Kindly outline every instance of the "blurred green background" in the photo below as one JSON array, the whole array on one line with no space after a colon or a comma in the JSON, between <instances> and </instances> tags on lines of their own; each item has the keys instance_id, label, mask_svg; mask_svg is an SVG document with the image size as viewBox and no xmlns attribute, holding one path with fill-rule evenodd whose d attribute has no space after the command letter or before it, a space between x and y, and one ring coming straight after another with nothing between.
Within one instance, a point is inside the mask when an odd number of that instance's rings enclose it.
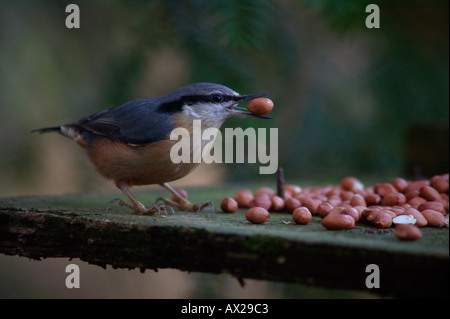
<instances>
[{"instance_id":1,"label":"blurred green background","mask_svg":"<svg viewBox=\"0 0 450 319\"><path fill-rule=\"evenodd\" d=\"M65 25L67 2L55 0L0 1L0 196L115 190L113 184L98 176L77 145L56 134L42 136L29 133L32 129L74 122L86 115L138 98L163 95L192 82L216 82L230 87L241 94L270 93L275 105L272 121L231 119L223 127L274 127L279 129L279 162L288 180L305 180L320 183L336 182L346 175L353 175L363 180L388 181L397 176L409 178L426 177L449 172L449 36L449 1L270 0L222 0L76 1L81 11L81 29L68 29ZM256 164L205 164L177 184L204 185L221 182L274 181L274 177L259 175ZM367 29L365 6L370 3L379 4L381 16L381 29Z\"/></svg>"},{"instance_id":2,"label":"blurred green background","mask_svg":"<svg viewBox=\"0 0 450 319\"><path fill-rule=\"evenodd\" d=\"M29 134L31 129L69 123L102 109L113 107L133 99L166 94L186 84L204 81L222 83L241 93L271 93L275 104L272 121L234 119L227 121L224 127L279 127L279 165L284 168L288 179L333 182L349 174L363 179L374 175L379 181L397 176L411 178L448 172L449 76L448 1L377 1L381 14L381 29L367 29L365 6L373 1L345 0L338 1L322 0L300 1L284 0L107 1L77 1L81 12L81 29L65 28L65 1L23 1L0 2L0 194L4 196L26 194L57 193L113 189L112 185L96 175L79 147L56 134L43 136ZM189 184L208 184L220 181L267 180L274 177L258 175L258 164L204 164L202 168L183 180Z\"/></svg>"}]
</instances>

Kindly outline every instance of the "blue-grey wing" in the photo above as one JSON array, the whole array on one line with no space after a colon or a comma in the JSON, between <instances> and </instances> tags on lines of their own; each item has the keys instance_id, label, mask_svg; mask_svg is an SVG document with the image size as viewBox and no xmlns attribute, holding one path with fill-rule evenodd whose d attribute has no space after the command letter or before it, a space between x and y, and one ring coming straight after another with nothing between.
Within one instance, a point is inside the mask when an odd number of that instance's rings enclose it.
<instances>
[{"instance_id":1,"label":"blue-grey wing","mask_svg":"<svg viewBox=\"0 0 450 319\"><path fill-rule=\"evenodd\" d=\"M75 125L79 128L95 134L107 137L114 140L129 144L141 145L159 141L168 137L173 128L174 124L168 112L159 112L159 103L153 98L149 98L130 101L118 107L98 112L82 119Z\"/></svg>"}]
</instances>

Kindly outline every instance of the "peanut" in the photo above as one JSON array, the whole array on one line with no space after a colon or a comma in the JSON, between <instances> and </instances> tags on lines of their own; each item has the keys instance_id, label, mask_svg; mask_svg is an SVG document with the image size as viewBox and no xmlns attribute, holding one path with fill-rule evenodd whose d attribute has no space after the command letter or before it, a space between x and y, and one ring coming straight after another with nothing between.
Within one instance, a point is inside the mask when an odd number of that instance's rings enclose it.
<instances>
[{"instance_id":1,"label":"peanut","mask_svg":"<svg viewBox=\"0 0 450 319\"><path fill-rule=\"evenodd\" d=\"M355 226L355 221L351 216L343 214L329 214L321 220L321 224L326 228L330 230L332 230L353 229Z\"/></svg>"},{"instance_id":2,"label":"peanut","mask_svg":"<svg viewBox=\"0 0 450 319\"><path fill-rule=\"evenodd\" d=\"M396 217L393 219L393 223L396 225L407 224L416 224L417 222L416 218L412 215L408 215L404 214L406 215L401 215Z\"/></svg>"},{"instance_id":3,"label":"peanut","mask_svg":"<svg viewBox=\"0 0 450 319\"><path fill-rule=\"evenodd\" d=\"M429 201L433 201L439 199L440 199L440 195L438 191L430 186L423 186L419 191L419 196Z\"/></svg>"},{"instance_id":4,"label":"peanut","mask_svg":"<svg viewBox=\"0 0 450 319\"><path fill-rule=\"evenodd\" d=\"M392 216L386 212L382 211L375 217L375 218L373 222L374 225L379 228L390 228L392 224L393 220Z\"/></svg>"},{"instance_id":5,"label":"peanut","mask_svg":"<svg viewBox=\"0 0 450 319\"><path fill-rule=\"evenodd\" d=\"M411 191L418 191L424 186L430 185L429 184L429 182L425 180L421 180L423 181L415 181L410 183L405 189L405 194Z\"/></svg>"},{"instance_id":6,"label":"peanut","mask_svg":"<svg viewBox=\"0 0 450 319\"><path fill-rule=\"evenodd\" d=\"M415 197L411 199L406 202L410 205L412 206L410 207L418 208L421 204L426 202L426 200L424 198L420 197Z\"/></svg>"},{"instance_id":7,"label":"peanut","mask_svg":"<svg viewBox=\"0 0 450 319\"><path fill-rule=\"evenodd\" d=\"M407 192L406 191L405 196L408 201L412 199L412 198L419 197L419 192L418 190L415 190L411 191Z\"/></svg>"},{"instance_id":8,"label":"peanut","mask_svg":"<svg viewBox=\"0 0 450 319\"><path fill-rule=\"evenodd\" d=\"M424 210L429 209L440 212L440 213L445 214L445 209L442 203L430 201L431 202L425 202L419 205L417 209L420 212Z\"/></svg>"},{"instance_id":9,"label":"peanut","mask_svg":"<svg viewBox=\"0 0 450 319\"><path fill-rule=\"evenodd\" d=\"M416 220L416 221L415 225L419 227L423 227L427 225L428 223L423 214L416 209L412 208L408 208L402 215L408 215L413 216Z\"/></svg>"},{"instance_id":10,"label":"peanut","mask_svg":"<svg viewBox=\"0 0 450 319\"><path fill-rule=\"evenodd\" d=\"M262 187L255 191L254 196L255 197L261 197L268 196L266 197L270 198L275 195L276 195L276 192L272 189L268 187Z\"/></svg>"},{"instance_id":11,"label":"peanut","mask_svg":"<svg viewBox=\"0 0 450 319\"><path fill-rule=\"evenodd\" d=\"M367 209L367 207L365 206L356 206L352 208L356 209L359 215L359 220L363 219L362 218L362 215L363 211Z\"/></svg>"},{"instance_id":12,"label":"peanut","mask_svg":"<svg viewBox=\"0 0 450 319\"><path fill-rule=\"evenodd\" d=\"M272 204L272 203L271 199L265 196L259 196L261 197L256 197L251 201L250 202L250 207L260 207L265 209L268 210L271 208Z\"/></svg>"},{"instance_id":13,"label":"peanut","mask_svg":"<svg viewBox=\"0 0 450 319\"><path fill-rule=\"evenodd\" d=\"M339 196L337 195L333 195L328 197L327 202L328 203L334 207L338 205L342 202Z\"/></svg>"},{"instance_id":14,"label":"peanut","mask_svg":"<svg viewBox=\"0 0 450 319\"><path fill-rule=\"evenodd\" d=\"M246 219L250 222L254 224L261 224L265 222L269 219L270 215L268 211L266 209L259 207L253 207L246 211Z\"/></svg>"},{"instance_id":15,"label":"peanut","mask_svg":"<svg viewBox=\"0 0 450 319\"><path fill-rule=\"evenodd\" d=\"M402 225L397 225L395 228L394 233L397 238L401 240L404 240L411 241L420 239L422 236L420 229L416 226L412 224L404 224Z\"/></svg>"},{"instance_id":16,"label":"peanut","mask_svg":"<svg viewBox=\"0 0 450 319\"><path fill-rule=\"evenodd\" d=\"M260 115L264 115L270 113L272 110L274 105L272 101L270 99L266 98L255 98L249 102L247 106L248 110L254 114Z\"/></svg>"},{"instance_id":17,"label":"peanut","mask_svg":"<svg viewBox=\"0 0 450 319\"><path fill-rule=\"evenodd\" d=\"M305 207L309 210L311 214L315 215L317 214L317 210L320 203L318 200L316 200L307 198L301 201L301 205Z\"/></svg>"},{"instance_id":18,"label":"peanut","mask_svg":"<svg viewBox=\"0 0 450 319\"><path fill-rule=\"evenodd\" d=\"M317 209L317 214L322 218L324 218L333 208L333 206L329 203L323 203L319 205Z\"/></svg>"},{"instance_id":19,"label":"peanut","mask_svg":"<svg viewBox=\"0 0 450 319\"><path fill-rule=\"evenodd\" d=\"M302 191L301 187L300 187L296 185L285 185L284 188L284 190L289 192L293 195L295 195L301 192Z\"/></svg>"},{"instance_id":20,"label":"peanut","mask_svg":"<svg viewBox=\"0 0 450 319\"><path fill-rule=\"evenodd\" d=\"M364 198L364 197L359 194L355 194L350 200L350 205L354 207L357 206L367 206L367 204Z\"/></svg>"},{"instance_id":21,"label":"peanut","mask_svg":"<svg viewBox=\"0 0 450 319\"><path fill-rule=\"evenodd\" d=\"M288 198L285 202L285 206L288 211L291 212L296 208L301 206L301 205L300 201L294 198Z\"/></svg>"},{"instance_id":22,"label":"peanut","mask_svg":"<svg viewBox=\"0 0 450 319\"><path fill-rule=\"evenodd\" d=\"M357 179L353 177L346 177L341 180L340 185L342 188L343 189L347 191L351 191L362 190L364 187L362 183Z\"/></svg>"},{"instance_id":23,"label":"peanut","mask_svg":"<svg viewBox=\"0 0 450 319\"><path fill-rule=\"evenodd\" d=\"M292 214L292 218L295 223L298 224L305 225L312 221L312 215L308 208L304 207L297 207L299 208L295 208Z\"/></svg>"},{"instance_id":24,"label":"peanut","mask_svg":"<svg viewBox=\"0 0 450 319\"><path fill-rule=\"evenodd\" d=\"M369 205L376 205L380 204L381 200L381 199L380 195L376 194L369 194L365 196L365 200L368 206Z\"/></svg>"},{"instance_id":25,"label":"peanut","mask_svg":"<svg viewBox=\"0 0 450 319\"><path fill-rule=\"evenodd\" d=\"M388 211L393 213L396 215L393 217L400 215L406 211L406 208L404 208L401 206L393 206L391 207L386 207Z\"/></svg>"},{"instance_id":26,"label":"peanut","mask_svg":"<svg viewBox=\"0 0 450 319\"><path fill-rule=\"evenodd\" d=\"M449 182L442 177L440 176L436 176L435 178L433 177L430 181L430 185L440 193L448 193L449 191Z\"/></svg>"},{"instance_id":27,"label":"peanut","mask_svg":"<svg viewBox=\"0 0 450 319\"><path fill-rule=\"evenodd\" d=\"M367 209L364 213L365 218L368 222L372 223L376 217L376 216L382 212L383 211L378 209L374 209L370 208L372 209Z\"/></svg>"},{"instance_id":28,"label":"peanut","mask_svg":"<svg viewBox=\"0 0 450 319\"><path fill-rule=\"evenodd\" d=\"M358 211L354 208L345 208L338 214L348 215L352 217L355 221L355 223L359 221L360 217L360 215Z\"/></svg>"},{"instance_id":29,"label":"peanut","mask_svg":"<svg viewBox=\"0 0 450 319\"><path fill-rule=\"evenodd\" d=\"M271 198L271 202L272 204L271 209L278 212L284 210L285 206L285 201L280 197L276 195Z\"/></svg>"},{"instance_id":30,"label":"peanut","mask_svg":"<svg viewBox=\"0 0 450 319\"><path fill-rule=\"evenodd\" d=\"M329 211L328 215L329 214L340 214L341 212L342 211L346 208L341 206L337 206L333 208Z\"/></svg>"},{"instance_id":31,"label":"peanut","mask_svg":"<svg viewBox=\"0 0 450 319\"><path fill-rule=\"evenodd\" d=\"M406 196L401 193L393 193L385 196L381 201L381 205L384 206L392 206L401 205L405 203L406 203Z\"/></svg>"},{"instance_id":32,"label":"peanut","mask_svg":"<svg viewBox=\"0 0 450 319\"><path fill-rule=\"evenodd\" d=\"M351 191L343 191L340 195L341 200L344 201L350 201L350 200L355 194Z\"/></svg>"},{"instance_id":33,"label":"peanut","mask_svg":"<svg viewBox=\"0 0 450 319\"><path fill-rule=\"evenodd\" d=\"M429 226L441 227L446 225L447 224L444 216L439 212L429 209L428 209L421 212L427 221Z\"/></svg>"},{"instance_id":34,"label":"peanut","mask_svg":"<svg viewBox=\"0 0 450 319\"><path fill-rule=\"evenodd\" d=\"M375 184L374 188L375 192L381 196L382 197L384 197L390 194L394 194L399 192L390 184L388 183L383 183L381 184Z\"/></svg>"},{"instance_id":35,"label":"peanut","mask_svg":"<svg viewBox=\"0 0 450 319\"><path fill-rule=\"evenodd\" d=\"M397 191L402 192L405 190L408 184L407 181L402 178L395 178L392 183L392 184Z\"/></svg>"},{"instance_id":36,"label":"peanut","mask_svg":"<svg viewBox=\"0 0 450 319\"><path fill-rule=\"evenodd\" d=\"M227 213L231 213L235 212L238 208L238 204L237 203L234 199L229 197L225 197L221 202L221 208L223 212Z\"/></svg>"},{"instance_id":37,"label":"peanut","mask_svg":"<svg viewBox=\"0 0 450 319\"><path fill-rule=\"evenodd\" d=\"M237 192L234 197L235 201L237 202L239 207L244 208L246 208L250 207L250 203L254 198L254 197L251 191L247 189L244 189Z\"/></svg>"}]
</instances>

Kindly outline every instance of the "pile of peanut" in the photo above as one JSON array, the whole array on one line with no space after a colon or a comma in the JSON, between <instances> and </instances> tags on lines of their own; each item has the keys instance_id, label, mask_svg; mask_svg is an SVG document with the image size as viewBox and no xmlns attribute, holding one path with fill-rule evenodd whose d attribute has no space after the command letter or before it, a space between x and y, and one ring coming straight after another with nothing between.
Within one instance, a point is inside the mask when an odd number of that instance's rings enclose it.
<instances>
[{"instance_id":1,"label":"pile of peanut","mask_svg":"<svg viewBox=\"0 0 450 319\"><path fill-rule=\"evenodd\" d=\"M224 198L221 203L222 212L231 213L235 212L238 208L248 208L246 215L247 220L257 224L264 223L270 216L269 212L288 212L292 214L292 220L297 224L306 225L311 221L314 214L320 216L322 225L329 230L353 229L358 222L363 222L371 224L379 228L388 228L395 227L394 232L399 239L406 240L415 240L422 237L419 227L431 226L436 227L448 226L449 198L449 174L432 176L429 180L409 181L402 178L396 178L390 183L382 183L376 184L372 187L364 187L360 181L353 177L344 177L338 186L311 187L303 188L297 185L283 185L281 194L268 187L263 187L254 192L247 189L239 190L233 198L229 197Z\"/></svg>"}]
</instances>

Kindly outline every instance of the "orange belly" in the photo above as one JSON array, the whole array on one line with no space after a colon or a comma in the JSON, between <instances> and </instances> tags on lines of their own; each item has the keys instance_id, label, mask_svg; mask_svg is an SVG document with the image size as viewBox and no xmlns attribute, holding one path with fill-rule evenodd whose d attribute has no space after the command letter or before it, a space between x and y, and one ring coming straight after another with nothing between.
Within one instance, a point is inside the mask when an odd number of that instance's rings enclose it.
<instances>
[{"instance_id":1,"label":"orange belly","mask_svg":"<svg viewBox=\"0 0 450 319\"><path fill-rule=\"evenodd\" d=\"M142 146L130 146L122 143L116 142L104 137L100 137L89 147L88 154L90 159L98 172L104 177L115 181L116 185L140 185L159 184L179 179L187 175L199 165L196 163L173 163L170 157L170 151L172 147L177 141L166 140L157 142Z\"/></svg>"}]
</instances>

